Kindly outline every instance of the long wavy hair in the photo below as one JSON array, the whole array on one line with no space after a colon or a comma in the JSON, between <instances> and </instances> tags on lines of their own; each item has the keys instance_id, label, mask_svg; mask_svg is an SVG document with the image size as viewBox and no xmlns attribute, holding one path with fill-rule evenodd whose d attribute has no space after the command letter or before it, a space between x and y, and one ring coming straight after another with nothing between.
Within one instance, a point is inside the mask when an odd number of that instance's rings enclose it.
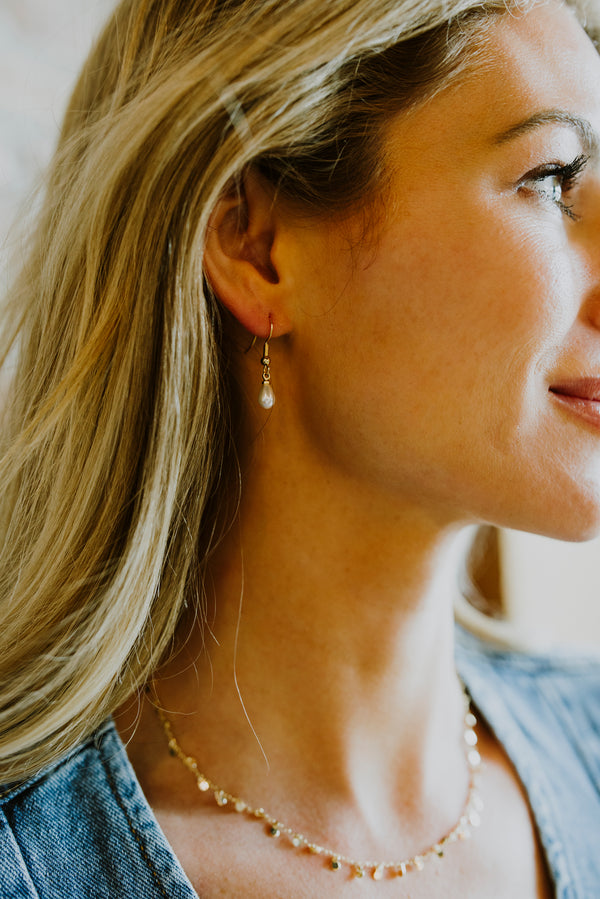
<instances>
[{"instance_id":1,"label":"long wavy hair","mask_svg":"<svg viewBox=\"0 0 600 899\"><path fill-rule=\"evenodd\" d=\"M214 203L253 165L310 214L328 214L360 204L382 190L381 133L388 118L461 74L476 48L485 45L486 23L518 5L510 0L319 0L124 0L110 18L75 87L47 180L43 202L22 270L2 308L0 361L16 360L0 432L0 780L25 778L73 747L146 680L169 651L186 603L203 615L202 565L235 511L239 487L234 451L238 413L229 371L231 352L220 306L202 278L204 236Z\"/></svg>"}]
</instances>

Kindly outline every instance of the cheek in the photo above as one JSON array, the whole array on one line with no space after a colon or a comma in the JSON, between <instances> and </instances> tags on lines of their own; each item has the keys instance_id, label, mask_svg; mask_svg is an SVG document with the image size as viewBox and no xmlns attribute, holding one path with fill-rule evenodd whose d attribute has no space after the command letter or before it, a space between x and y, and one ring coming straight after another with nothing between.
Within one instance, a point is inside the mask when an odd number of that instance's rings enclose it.
<instances>
[{"instance_id":1,"label":"cheek","mask_svg":"<svg viewBox=\"0 0 600 899\"><path fill-rule=\"evenodd\" d=\"M519 368L521 386L526 370L541 363L549 347L556 345L572 323L572 313L564 295L572 278L556 254L546 251L536 234L525 241L521 235L515 239L510 228L491 227L488 219L469 227L458 224L433 242L428 234L384 245L381 263L358 284L359 299L352 312L360 333L372 334L378 353L375 360L380 377L394 382L394 372L402 372L402 382L416 388L445 393L460 389L471 392L485 379L488 389L503 388L503 377L515 377Z\"/></svg>"},{"instance_id":2,"label":"cheek","mask_svg":"<svg viewBox=\"0 0 600 899\"><path fill-rule=\"evenodd\" d=\"M418 326L426 346L435 360L436 347L455 349L449 362L456 378L463 381L472 377L470 359L493 380L504 372L513 377L519 373L513 389L518 390L527 371L546 363L547 355L562 343L578 314L579 301L576 295L577 277L559 219L551 220L551 227L532 220L527 228L521 214L500 214L500 210L481 203L481 208L467 210L465 219L456 220L437 244L423 238L420 244L424 249L399 257L400 266L391 279L411 287L411 297L418 302L412 309L423 309Z\"/></svg>"},{"instance_id":3,"label":"cheek","mask_svg":"<svg viewBox=\"0 0 600 899\"><path fill-rule=\"evenodd\" d=\"M296 349L301 378L297 386L304 424L312 443L342 468L378 481L388 489L408 487L452 498L459 495L473 508L481 506L497 485L507 483L518 455L523 465L534 466L542 448L547 389L544 375L573 321L570 303L564 301L570 278L563 255L554 253L534 232L527 237L509 221L499 224L487 216L469 221L455 221L437 229L438 239L432 240L433 229L412 229L387 236L366 264L350 266L334 276L324 261L306 340L300 339Z\"/></svg>"}]
</instances>

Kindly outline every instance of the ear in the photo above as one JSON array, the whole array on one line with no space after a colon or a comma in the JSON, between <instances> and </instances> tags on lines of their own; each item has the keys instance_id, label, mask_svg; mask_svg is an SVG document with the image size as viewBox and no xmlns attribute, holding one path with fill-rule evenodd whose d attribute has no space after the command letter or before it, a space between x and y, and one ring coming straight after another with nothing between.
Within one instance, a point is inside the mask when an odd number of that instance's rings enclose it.
<instances>
[{"instance_id":1,"label":"ear","mask_svg":"<svg viewBox=\"0 0 600 899\"><path fill-rule=\"evenodd\" d=\"M211 216L207 233L204 261L204 270L210 284L220 301L251 334L265 337L273 323L273 336L277 337L291 329L285 306L285 294L275 248L279 238L280 231L273 189L254 170L248 170L240 183L219 200Z\"/></svg>"}]
</instances>

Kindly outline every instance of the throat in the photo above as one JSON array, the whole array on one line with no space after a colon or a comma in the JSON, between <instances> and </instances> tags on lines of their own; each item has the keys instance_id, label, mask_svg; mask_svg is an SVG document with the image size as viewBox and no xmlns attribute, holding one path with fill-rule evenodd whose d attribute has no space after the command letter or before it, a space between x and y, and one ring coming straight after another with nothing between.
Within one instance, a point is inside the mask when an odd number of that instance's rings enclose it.
<instances>
[{"instance_id":1,"label":"throat","mask_svg":"<svg viewBox=\"0 0 600 899\"><path fill-rule=\"evenodd\" d=\"M468 774L468 784L465 800L455 824L444 831L430 844L409 855L391 861L385 860L374 861L365 855L349 855L341 849L319 843L296 827L282 821L280 815L274 815L262 806L255 806L245 799L224 789L203 772L197 759L184 750L175 733L171 721L161 706L159 698L154 690L151 697L170 754L179 761L195 782L199 792L216 808L239 815L261 825L265 836L272 840L281 840L297 851L310 853L322 857L332 872L346 869L347 876L359 879L370 877L376 881L393 878L402 878L414 871L422 871L432 860L442 858L455 842L467 839L480 824L483 807L480 785L481 756L478 750L477 721L471 708L468 695L463 691L464 720L463 748Z\"/></svg>"}]
</instances>

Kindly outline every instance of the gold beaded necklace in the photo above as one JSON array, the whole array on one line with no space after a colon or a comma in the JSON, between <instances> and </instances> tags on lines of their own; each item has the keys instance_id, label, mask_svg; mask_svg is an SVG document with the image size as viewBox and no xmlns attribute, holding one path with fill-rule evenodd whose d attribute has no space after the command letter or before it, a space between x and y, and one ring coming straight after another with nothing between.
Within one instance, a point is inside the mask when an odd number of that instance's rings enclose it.
<instances>
[{"instance_id":1,"label":"gold beaded necklace","mask_svg":"<svg viewBox=\"0 0 600 899\"><path fill-rule=\"evenodd\" d=\"M412 857L401 861L360 861L313 842L304 835L283 823L262 808L254 808L244 800L225 791L200 772L196 759L184 752L173 732L172 724L156 701L155 708L163 728L170 753L181 761L194 777L200 794L211 795L219 808L232 810L237 813L262 822L269 837L275 839L282 837L287 839L293 847L325 858L330 871L339 871L345 866L353 877L362 878L369 875L377 882L390 877L402 877L412 871L421 871L429 860L442 858L448 846L457 841L469 838L473 829L479 826L483 804L478 787L478 782L481 765L481 756L477 749L476 718L472 711L467 693L463 690L465 706L464 723L464 742L466 759L469 771L469 783L467 795L460 817L455 826L436 842Z\"/></svg>"}]
</instances>

